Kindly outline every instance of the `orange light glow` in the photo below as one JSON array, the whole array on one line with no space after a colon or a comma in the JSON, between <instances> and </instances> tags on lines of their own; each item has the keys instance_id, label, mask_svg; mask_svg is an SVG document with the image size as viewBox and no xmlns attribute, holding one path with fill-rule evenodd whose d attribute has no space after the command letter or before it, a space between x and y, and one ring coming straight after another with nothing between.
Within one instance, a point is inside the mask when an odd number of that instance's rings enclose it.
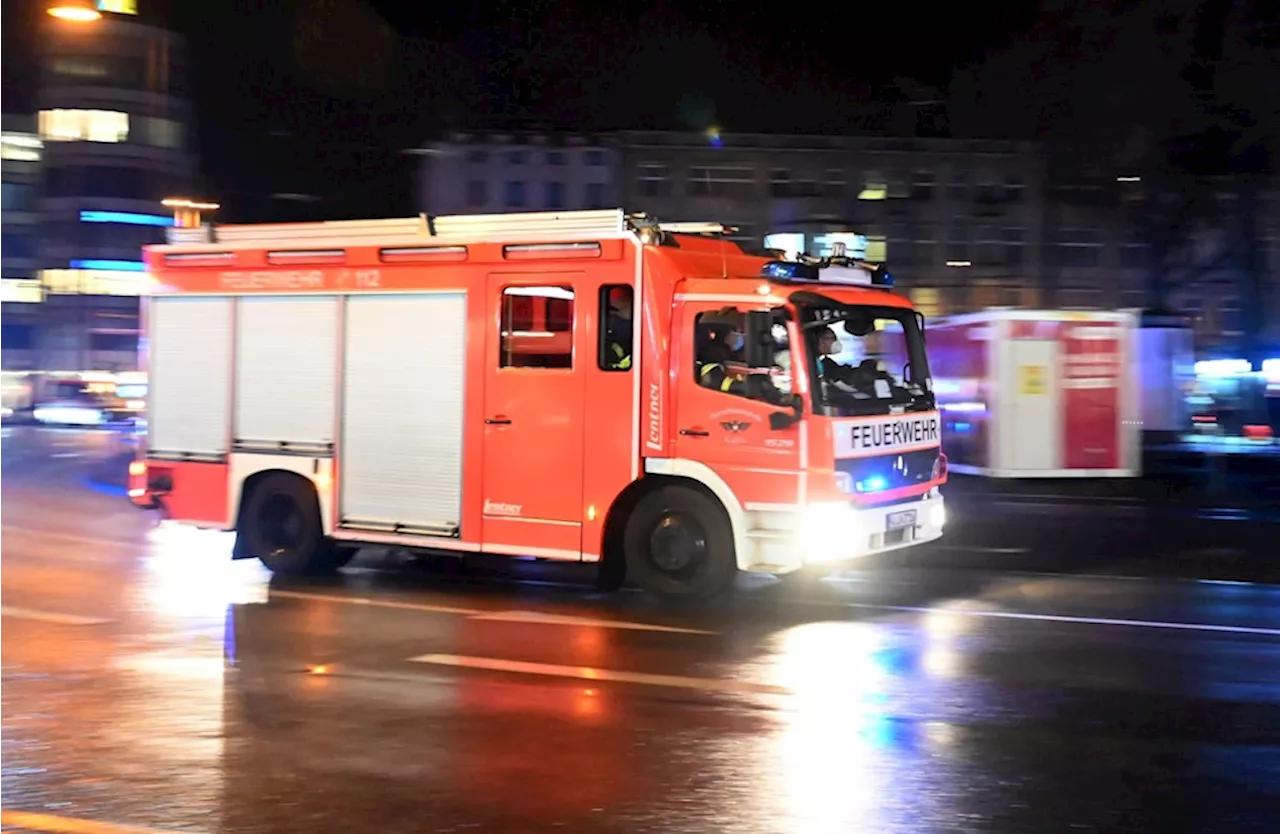
<instances>
[{"instance_id":1,"label":"orange light glow","mask_svg":"<svg viewBox=\"0 0 1280 834\"><path fill-rule=\"evenodd\" d=\"M101 13L90 3L84 2L80 3L63 0L48 8L48 14L55 18L72 22L92 22L101 18Z\"/></svg>"},{"instance_id":2,"label":"orange light glow","mask_svg":"<svg viewBox=\"0 0 1280 834\"><path fill-rule=\"evenodd\" d=\"M310 674L317 675L325 675L329 673L329 666L325 665L317 665L310 668Z\"/></svg>"},{"instance_id":3,"label":"orange light glow","mask_svg":"<svg viewBox=\"0 0 1280 834\"><path fill-rule=\"evenodd\" d=\"M143 461L132 461L129 466L129 475L143 475L146 471L146 463Z\"/></svg>"}]
</instances>

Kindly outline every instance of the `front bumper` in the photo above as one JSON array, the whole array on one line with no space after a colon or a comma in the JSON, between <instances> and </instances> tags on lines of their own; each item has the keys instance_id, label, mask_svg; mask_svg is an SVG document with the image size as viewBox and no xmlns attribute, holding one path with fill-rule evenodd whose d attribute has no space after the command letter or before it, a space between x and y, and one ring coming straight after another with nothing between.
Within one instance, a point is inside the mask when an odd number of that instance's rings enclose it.
<instances>
[{"instance_id":1,"label":"front bumper","mask_svg":"<svg viewBox=\"0 0 1280 834\"><path fill-rule=\"evenodd\" d=\"M918 498L872 507L859 507L849 502L814 503L781 517L758 520L763 523L749 535L755 547L748 570L782 574L808 567L835 567L870 556L936 540L942 536L946 521L946 505L941 493L936 489Z\"/></svg>"}]
</instances>

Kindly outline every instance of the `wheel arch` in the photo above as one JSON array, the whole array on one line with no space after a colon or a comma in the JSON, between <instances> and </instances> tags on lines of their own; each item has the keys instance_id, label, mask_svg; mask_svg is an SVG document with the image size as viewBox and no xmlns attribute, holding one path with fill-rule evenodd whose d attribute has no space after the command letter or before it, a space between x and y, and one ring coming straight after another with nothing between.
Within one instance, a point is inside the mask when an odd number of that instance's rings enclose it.
<instances>
[{"instance_id":1,"label":"wheel arch","mask_svg":"<svg viewBox=\"0 0 1280 834\"><path fill-rule=\"evenodd\" d=\"M645 494L664 486L681 485L697 489L716 501L723 509L730 523L734 548L735 563L742 570L749 562L749 543L746 533L746 514L741 504L727 483L714 471L700 462L675 458L650 458L645 460L645 475L627 487L610 508L605 520L601 559L602 569L616 569L622 560L621 537L631 511Z\"/></svg>"},{"instance_id":2,"label":"wheel arch","mask_svg":"<svg viewBox=\"0 0 1280 834\"><path fill-rule=\"evenodd\" d=\"M237 534L233 548L233 559L251 558L251 554L246 553L243 548L240 531L244 511L255 490L265 481L276 475L286 476L302 482L315 500L314 506L316 513L320 516L322 533L327 534L327 524L322 511L320 495L315 483L311 478L292 469L276 468L259 468L237 483L232 520Z\"/></svg>"}]
</instances>

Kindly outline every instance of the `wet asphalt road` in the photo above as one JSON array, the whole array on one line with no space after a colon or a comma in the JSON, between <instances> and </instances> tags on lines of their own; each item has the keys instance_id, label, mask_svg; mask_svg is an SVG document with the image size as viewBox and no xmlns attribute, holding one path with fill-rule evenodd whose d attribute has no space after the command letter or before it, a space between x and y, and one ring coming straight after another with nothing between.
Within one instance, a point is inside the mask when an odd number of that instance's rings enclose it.
<instances>
[{"instance_id":1,"label":"wet asphalt road","mask_svg":"<svg viewBox=\"0 0 1280 834\"><path fill-rule=\"evenodd\" d=\"M1280 587L1255 581L1274 579L1277 525L1227 508L1151 507L1118 497L1055 499L1032 488L996 497L956 486L948 545L821 583L749 580L729 602L700 611L665 608L636 593L596 595L580 570L507 562L501 571L402 563L386 553L367 552L335 581L288 586L270 582L254 562L228 563L226 535L160 528L91 476L119 449L108 434L6 430L3 445L3 819L49 830L104 831L102 820L163 831L838 832L1280 831ZM1190 581L1177 576L1245 580L1237 583Z\"/></svg>"}]
</instances>

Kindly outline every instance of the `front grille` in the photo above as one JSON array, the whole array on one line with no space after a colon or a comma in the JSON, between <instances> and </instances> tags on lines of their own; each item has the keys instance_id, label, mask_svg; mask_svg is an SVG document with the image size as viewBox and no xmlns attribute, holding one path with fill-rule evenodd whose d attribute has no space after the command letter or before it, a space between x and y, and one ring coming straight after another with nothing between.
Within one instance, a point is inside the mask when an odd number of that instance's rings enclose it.
<instances>
[{"instance_id":1,"label":"front grille","mask_svg":"<svg viewBox=\"0 0 1280 834\"><path fill-rule=\"evenodd\" d=\"M867 495L929 482L941 450L935 449L924 450L866 458L836 460L836 469L850 479L852 493L856 495Z\"/></svg>"}]
</instances>

